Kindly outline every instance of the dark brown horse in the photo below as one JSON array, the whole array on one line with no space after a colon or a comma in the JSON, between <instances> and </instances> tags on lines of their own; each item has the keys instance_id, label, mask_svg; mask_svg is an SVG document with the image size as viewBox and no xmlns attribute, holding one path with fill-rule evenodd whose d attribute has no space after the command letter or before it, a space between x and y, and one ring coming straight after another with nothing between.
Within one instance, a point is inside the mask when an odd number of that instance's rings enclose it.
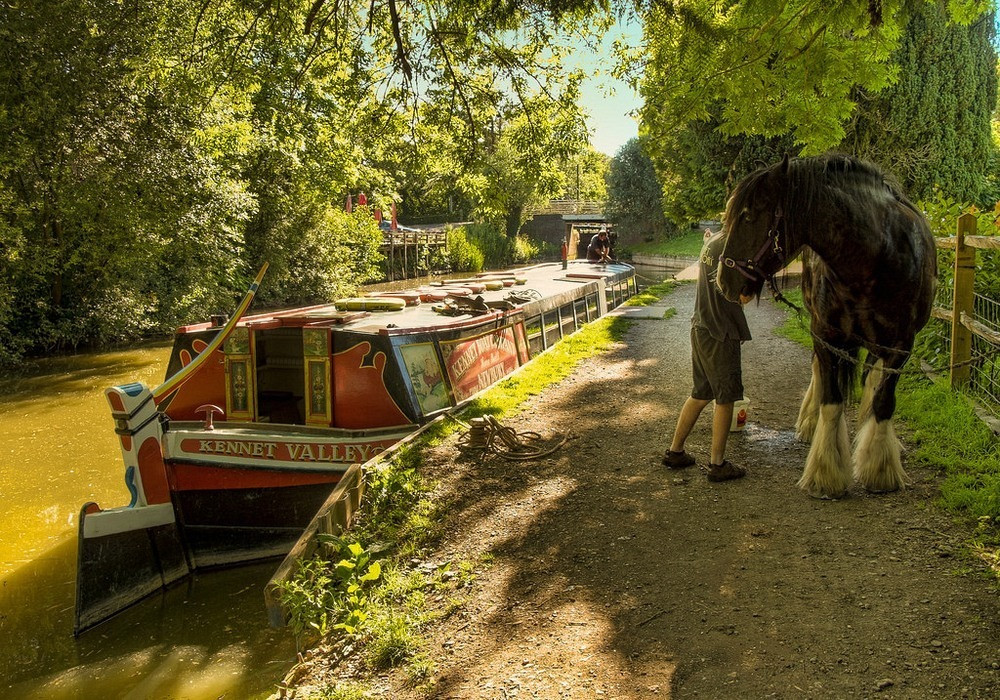
<instances>
[{"instance_id":1,"label":"dark brown horse","mask_svg":"<svg viewBox=\"0 0 1000 700\"><path fill-rule=\"evenodd\" d=\"M737 184L724 212L728 239L720 266L718 285L728 299L759 294L765 282L803 251L802 296L811 315L811 332L814 342L812 379L802 403L796 427L799 438L812 443L799 486L814 497L839 498L848 490L852 475L870 492L887 492L902 488L906 479L892 422L899 372L909 357L915 336L929 318L936 286L936 255L934 241L924 217L905 196L896 183L870 163L842 155L789 159L751 174ZM866 348L865 381L852 460L844 408L855 372L859 348Z\"/></svg>"}]
</instances>

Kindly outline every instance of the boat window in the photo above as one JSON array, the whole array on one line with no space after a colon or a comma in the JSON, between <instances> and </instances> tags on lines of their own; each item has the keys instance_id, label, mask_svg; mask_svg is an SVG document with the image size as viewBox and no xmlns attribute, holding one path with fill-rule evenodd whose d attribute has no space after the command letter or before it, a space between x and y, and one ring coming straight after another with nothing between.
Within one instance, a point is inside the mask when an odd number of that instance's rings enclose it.
<instances>
[{"instance_id":1,"label":"boat window","mask_svg":"<svg viewBox=\"0 0 1000 700\"><path fill-rule=\"evenodd\" d=\"M557 309L546 312L543 316L545 334L545 344L546 348L550 347L559 341L561 337L559 314Z\"/></svg>"},{"instance_id":2,"label":"boat window","mask_svg":"<svg viewBox=\"0 0 1000 700\"><path fill-rule=\"evenodd\" d=\"M574 301L574 310L576 326L578 328L588 321L587 306L586 300L584 298L580 298Z\"/></svg>"},{"instance_id":3,"label":"boat window","mask_svg":"<svg viewBox=\"0 0 1000 700\"><path fill-rule=\"evenodd\" d=\"M599 314L598 293L587 294L586 300L587 302L587 307L588 321L598 318Z\"/></svg>"},{"instance_id":4,"label":"boat window","mask_svg":"<svg viewBox=\"0 0 1000 700\"><path fill-rule=\"evenodd\" d=\"M287 424L304 424L305 407L304 402L305 390L302 328L277 328L256 331L256 361L258 412L258 421Z\"/></svg>"},{"instance_id":5,"label":"boat window","mask_svg":"<svg viewBox=\"0 0 1000 700\"><path fill-rule=\"evenodd\" d=\"M542 352L545 348L542 332L540 316L534 316L525 320L525 329L529 348L532 356L534 356Z\"/></svg>"},{"instance_id":6,"label":"boat window","mask_svg":"<svg viewBox=\"0 0 1000 700\"><path fill-rule=\"evenodd\" d=\"M561 324L561 333L562 337L572 334L576 330L573 303L568 303L559 309Z\"/></svg>"}]
</instances>

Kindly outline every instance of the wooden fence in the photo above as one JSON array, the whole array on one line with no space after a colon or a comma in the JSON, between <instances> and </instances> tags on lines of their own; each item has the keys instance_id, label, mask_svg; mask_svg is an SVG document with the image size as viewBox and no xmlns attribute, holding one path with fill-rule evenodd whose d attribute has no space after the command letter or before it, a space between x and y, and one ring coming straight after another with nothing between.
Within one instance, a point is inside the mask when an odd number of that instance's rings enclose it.
<instances>
[{"instance_id":1,"label":"wooden fence","mask_svg":"<svg viewBox=\"0 0 1000 700\"><path fill-rule=\"evenodd\" d=\"M444 229L429 229L418 231L397 231L384 233L382 248L387 260L387 277L390 282L395 280L396 261L400 263L401 279L409 279L412 268L412 277L420 276L419 266L422 258L426 269L431 248L448 246L448 231Z\"/></svg>"},{"instance_id":2,"label":"wooden fence","mask_svg":"<svg viewBox=\"0 0 1000 700\"><path fill-rule=\"evenodd\" d=\"M1000 345L1000 333L976 320L974 316L976 249L1000 250L1000 237L976 235L978 221L974 215L968 213L959 216L955 237L936 238L937 248L955 250L954 275L954 285L951 309L935 306L932 311L932 315L951 324L950 337L951 346L950 365L950 380L953 388L965 387L969 384L972 366L973 337L977 336L994 345Z\"/></svg>"}]
</instances>

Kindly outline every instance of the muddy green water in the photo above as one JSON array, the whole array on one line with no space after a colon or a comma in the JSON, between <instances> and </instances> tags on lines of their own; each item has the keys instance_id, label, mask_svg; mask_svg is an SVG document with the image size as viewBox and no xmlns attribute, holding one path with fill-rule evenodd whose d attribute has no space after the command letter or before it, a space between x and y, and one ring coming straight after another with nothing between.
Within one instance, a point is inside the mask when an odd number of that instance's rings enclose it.
<instances>
[{"instance_id":1,"label":"muddy green water","mask_svg":"<svg viewBox=\"0 0 1000 700\"><path fill-rule=\"evenodd\" d=\"M163 698L180 699L251 698L268 695L294 661L296 647L289 631L269 628L263 602L263 587L277 563L200 574L161 595L155 595L74 640L72 633L75 596L76 532L79 511L84 502L95 501L105 508L128 503L119 449L103 388L135 380L154 386L163 380L170 344L159 344L122 352L85 354L43 361L26 377L0 383L0 697L35 698Z\"/></svg>"}]
</instances>

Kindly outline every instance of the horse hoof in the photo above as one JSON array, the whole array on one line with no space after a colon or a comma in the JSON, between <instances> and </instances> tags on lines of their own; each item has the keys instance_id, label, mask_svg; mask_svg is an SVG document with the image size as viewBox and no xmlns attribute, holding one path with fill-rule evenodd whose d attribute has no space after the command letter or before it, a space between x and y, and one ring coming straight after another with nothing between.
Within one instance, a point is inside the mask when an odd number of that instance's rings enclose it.
<instances>
[{"instance_id":1,"label":"horse hoof","mask_svg":"<svg viewBox=\"0 0 1000 700\"><path fill-rule=\"evenodd\" d=\"M800 488L806 492L810 497L819 500L826 500L835 501L840 499L847 495L847 489L837 492L827 492L814 485L799 484Z\"/></svg>"}]
</instances>

